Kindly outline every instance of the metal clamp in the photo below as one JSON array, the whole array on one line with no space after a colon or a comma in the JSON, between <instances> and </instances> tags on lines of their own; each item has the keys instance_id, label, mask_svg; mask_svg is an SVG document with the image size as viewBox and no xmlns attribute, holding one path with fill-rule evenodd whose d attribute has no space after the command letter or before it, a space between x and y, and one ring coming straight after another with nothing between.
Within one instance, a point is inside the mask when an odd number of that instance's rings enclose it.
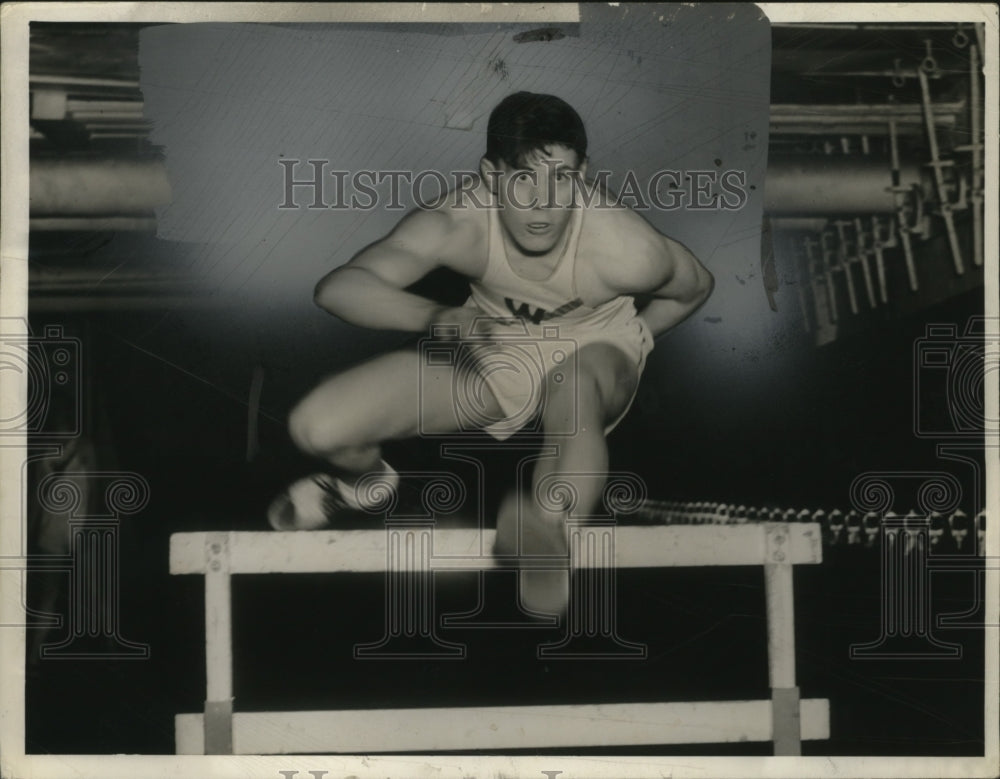
<instances>
[{"instance_id":1,"label":"metal clamp","mask_svg":"<svg viewBox=\"0 0 1000 779\"><path fill-rule=\"evenodd\" d=\"M931 39L924 39L925 49L925 56L920 65L920 70L924 73L932 77L936 77L940 75L940 70L937 62L933 55L933 43Z\"/></svg>"},{"instance_id":2,"label":"metal clamp","mask_svg":"<svg viewBox=\"0 0 1000 779\"><path fill-rule=\"evenodd\" d=\"M207 567L211 571L221 573L230 573L229 558L229 544L228 533L217 533L209 540L205 547Z\"/></svg>"},{"instance_id":3,"label":"metal clamp","mask_svg":"<svg viewBox=\"0 0 1000 779\"><path fill-rule=\"evenodd\" d=\"M786 526L782 523L777 522L771 523L770 522L765 524L765 549L768 562L781 564L785 563L788 558L789 535Z\"/></svg>"}]
</instances>

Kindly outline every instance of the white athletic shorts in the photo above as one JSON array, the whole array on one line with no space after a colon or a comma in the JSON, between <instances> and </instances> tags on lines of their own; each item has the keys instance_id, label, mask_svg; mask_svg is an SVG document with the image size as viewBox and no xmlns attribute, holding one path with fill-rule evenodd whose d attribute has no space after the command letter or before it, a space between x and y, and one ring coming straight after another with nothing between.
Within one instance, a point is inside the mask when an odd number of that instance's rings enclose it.
<instances>
[{"instance_id":1,"label":"white athletic shorts","mask_svg":"<svg viewBox=\"0 0 1000 779\"><path fill-rule=\"evenodd\" d=\"M465 385L457 387L457 407L463 417L463 426L474 426L484 430L498 440L504 440L523 428L541 434L570 436L576 433L575 420L568 421L564 430L543 429L539 414L543 402L547 376L556 383L575 381L570 359L574 352L589 344L607 343L623 351L635 368L637 385L654 344L652 334L642 318L631 314L601 328L560 325L551 322L538 324L515 319L503 325L491 324L492 340L484 345L466 342L463 348L474 369ZM482 389L484 385L493 393L503 412L503 419L482 415L476 417L476 408L483 409ZM625 408L605 429L606 434L615 428L631 407L635 394L634 390Z\"/></svg>"}]
</instances>

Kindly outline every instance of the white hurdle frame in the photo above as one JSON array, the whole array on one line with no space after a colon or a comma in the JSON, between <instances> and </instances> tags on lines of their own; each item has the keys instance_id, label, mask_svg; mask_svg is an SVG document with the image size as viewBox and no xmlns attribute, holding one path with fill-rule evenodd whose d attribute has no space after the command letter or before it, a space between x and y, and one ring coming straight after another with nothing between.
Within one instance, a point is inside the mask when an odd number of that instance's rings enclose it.
<instances>
[{"instance_id":1,"label":"white hurdle frame","mask_svg":"<svg viewBox=\"0 0 1000 779\"><path fill-rule=\"evenodd\" d=\"M801 755L801 740L829 739L829 700L800 698L795 667L793 565L822 562L821 531L818 524L771 522L758 524L681 526L615 526L614 568L648 568L763 565L765 581L770 700L402 709L233 713L231 579L234 574L367 572L387 571L386 530L289 532L201 532L172 534L170 545L170 573L205 575L206 666L207 694L204 713L176 715L175 724L177 754L267 754L417 752L449 750L715 743L743 741L773 741L775 755ZM479 551L492 548L495 530L444 529L432 531L431 571L494 569L505 564ZM401 560L402 570L423 570L428 562L418 556ZM598 560L573 560L575 568L602 567Z\"/></svg>"}]
</instances>

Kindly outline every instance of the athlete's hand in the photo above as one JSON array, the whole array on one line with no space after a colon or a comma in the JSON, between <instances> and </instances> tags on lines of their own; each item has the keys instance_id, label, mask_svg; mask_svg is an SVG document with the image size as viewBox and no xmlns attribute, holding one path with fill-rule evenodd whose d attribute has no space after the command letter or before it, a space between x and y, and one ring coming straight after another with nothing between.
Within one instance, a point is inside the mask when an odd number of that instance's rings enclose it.
<instances>
[{"instance_id":1,"label":"athlete's hand","mask_svg":"<svg viewBox=\"0 0 1000 779\"><path fill-rule=\"evenodd\" d=\"M432 317L430 327L432 337L449 340L457 338L462 340L487 342L491 341L495 329L501 325L498 321L485 316L473 308L462 306L460 307L443 307Z\"/></svg>"},{"instance_id":2,"label":"athlete's hand","mask_svg":"<svg viewBox=\"0 0 1000 779\"><path fill-rule=\"evenodd\" d=\"M471 333L476 317L474 309L464 307L440 307L432 316L430 322L430 332L432 337L441 340L465 339Z\"/></svg>"}]
</instances>

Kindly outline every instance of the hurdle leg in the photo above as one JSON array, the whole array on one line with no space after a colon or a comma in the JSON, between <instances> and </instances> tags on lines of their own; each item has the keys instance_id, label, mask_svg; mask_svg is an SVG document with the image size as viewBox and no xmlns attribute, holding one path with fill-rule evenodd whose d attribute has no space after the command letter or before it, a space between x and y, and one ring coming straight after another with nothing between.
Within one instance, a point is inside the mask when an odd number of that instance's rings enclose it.
<instances>
[{"instance_id":1,"label":"hurdle leg","mask_svg":"<svg viewBox=\"0 0 1000 779\"><path fill-rule=\"evenodd\" d=\"M766 528L767 560L764 565L767 621L769 676L772 698L772 730L775 755L801 755L800 695L796 682L794 625L793 568L790 561L788 532L783 523L768 523Z\"/></svg>"},{"instance_id":2,"label":"hurdle leg","mask_svg":"<svg viewBox=\"0 0 1000 779\"><path fill-rule=\"evenodd\" d=\"M232 624L231 619L231 581L228 533L216 533L206 536L206 548L207 568L205 578L206 660L207 693L204 720L204 754L233 754Z\"/></svg>"}]
</instances>

